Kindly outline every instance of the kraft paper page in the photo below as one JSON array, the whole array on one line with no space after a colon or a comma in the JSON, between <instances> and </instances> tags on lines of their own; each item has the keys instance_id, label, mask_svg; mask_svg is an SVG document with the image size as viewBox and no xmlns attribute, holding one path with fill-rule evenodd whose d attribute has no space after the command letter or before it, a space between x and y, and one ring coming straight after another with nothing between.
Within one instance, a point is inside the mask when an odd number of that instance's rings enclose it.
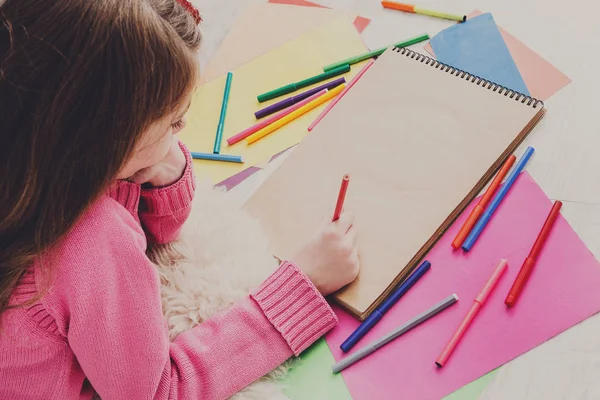
<instances>
[{"instance_id":1,"label":"kraft paper page","mask_svg":"<svg viewBox=\"0 0 600 400\"><path fill-rule=\"evenodd\" d=\"M243 141L232 146L227 146L226 139L256 123L254 112L283 98L278 98L262 104L257 103L256 96L269 90L322 73L322 66L367 51L355 28L346 17L342 16L234 70L223 137L221 153L244 156L245 164L239 164L194 160L194 169L199 179L209 179L215 184L252 166L260 166L265 163L274 155L300 142L307 134L307 127L326 105L322 105L252 145L248 145ZM212 152L220 113L225 75L200 87L194 97L187 119L187 126L181 134L180 139L194 152ZM353 65L352 71L344 75L348 81L360 70L362 64ZM307 90L322 83L303 89Z\"/></svg>"},{"instance_id":2,"label":"kraft paper page","mask_svg":"<svg viewBox=\"0 0 600 400\"><path fill-rule=\"evenodd\" d=\"M438 239L454 218L483 187L506 156L512 152L543 113L541 105L536 108L465 80L394 50L385 52L321 123L254 195L247 204L248 210L262 221L276 254L282 258L291 257L314 233L322 217L331 218L342 175L349 172L351 179L344 209L354 213L359 231L361 271L357 280L335 296L338 301L361 319L420 261L420 256Z\"/></svg>"}]
</instances>

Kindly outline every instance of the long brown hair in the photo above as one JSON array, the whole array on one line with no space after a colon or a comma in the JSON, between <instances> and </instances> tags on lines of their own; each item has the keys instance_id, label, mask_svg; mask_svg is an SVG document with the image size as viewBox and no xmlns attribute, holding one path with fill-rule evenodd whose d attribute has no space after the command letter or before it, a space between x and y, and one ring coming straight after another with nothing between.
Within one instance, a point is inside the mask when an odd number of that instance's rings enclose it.
<instances>
[{"instance_id":1,"label":"long brown hair","mask_svg":"<svg viewBox=\"0 0 600 400\"><path fill-rule=\"evenodd\" d=\"M143 132L153 123L172 112L195 85L197 77L197 63L194 52L199 47L200 33L192 15L175 0L0 0L0 314L8 308L8 300L23 273L39 256L50 248L70 230L88 206L102 194L131 155Z\"/></svg>"}]
</instances>

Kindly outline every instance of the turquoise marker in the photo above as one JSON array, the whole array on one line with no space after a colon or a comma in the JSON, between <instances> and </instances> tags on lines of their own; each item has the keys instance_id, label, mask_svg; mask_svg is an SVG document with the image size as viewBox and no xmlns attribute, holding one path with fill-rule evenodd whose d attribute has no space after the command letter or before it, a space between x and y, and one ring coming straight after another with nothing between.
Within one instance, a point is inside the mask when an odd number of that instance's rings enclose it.
<instances>
[{"instance_id":1,"label":"turquoise marker","mask_svg":"<svg viewBox=\"0 0 600 400\"><path fill-rule=\"evenodd\" d=\"M243 157L234 155L230 155L214 154L209 153L191 152L192 159L204 160L215 161L227 162L238 163L244 163Z\"/></svg>"},{"instance_id":2,"label":"turquoise marker","mask_svg":"<svg viewBox=\"0 0 600 400\"><path fill-rule=\"evenodd\" d=\"M227 109L233 74L232 72L228 72L224 92L224 94L220 116L219 124L218 124L213 152L215 154L219 154L222 140L224 125Z\"/></svg>"}]
</instances>

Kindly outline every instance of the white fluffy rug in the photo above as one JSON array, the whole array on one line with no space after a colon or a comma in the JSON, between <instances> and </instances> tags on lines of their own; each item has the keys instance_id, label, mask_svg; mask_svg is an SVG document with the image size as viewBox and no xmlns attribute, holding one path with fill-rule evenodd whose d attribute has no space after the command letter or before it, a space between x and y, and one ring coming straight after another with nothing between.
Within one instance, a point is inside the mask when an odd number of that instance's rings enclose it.
<instances>
[{"instance_id":1,"label":"white fluffy rug","mask_svg":"<svg viewBox=\"0 0 600 400\"><path fill-rule=\"evenodd\" d=\"M227 309L254 289L278 266L269 249L268 242L258 223L239 207L224 190L216 189L205 183L198 183L192 213L182 231L180 239L177 243L152 249L149 254L161 274L163 310L168 322L171 340L181 333L200 323L214 314ZM254 383L231 398L237 400L272 400L287 399L278 380L284 376L292 365L291 359L267 376Z\"/></svg>"}]
</instances>

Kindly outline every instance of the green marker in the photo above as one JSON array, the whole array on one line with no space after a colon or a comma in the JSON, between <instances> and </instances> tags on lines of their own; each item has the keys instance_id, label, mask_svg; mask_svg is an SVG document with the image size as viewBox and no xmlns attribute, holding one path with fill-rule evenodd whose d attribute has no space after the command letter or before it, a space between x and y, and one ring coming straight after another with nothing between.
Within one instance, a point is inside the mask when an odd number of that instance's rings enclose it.
<instances>
[{"instance_id":1,"label":"green marker","mask_svg":"<svg viewBox=\"0 0 600 400\"><path fill-rule=\"evenodd\" d=\"M229 97L231 86L232 79L233 75L232 72L228 72L225 86L219 123L217 129L215 141L213 150L213 154L219 154L222 140L224 125Z\"/></svg>"},{"instance_id":2,"label":"green marker","mask_svg":"<svg viewBox=\"0 0 600 400\"><path fill-rule=\"evenodd\" d=\"M352 65L367 59L379 56L390 46L388 46L357 56L352 57L336 63L325 66L323 69L326 72L333 70L338 67L345 64ZM429 39L429 34L425 34L420 36L403 41L392 45L394 47L406 47Z\"/></svg>"},{"instance_id":3,"label":"green marker","mask_svg":"<svg viewBox=\"0 0 600 400\"><path fill-rule=\"evenodd\" d=\"M266 93L257 96L258 101L261 103L272 99L295 91L333 77L346 73L350 71L350 65L340 65L335 68L313 77L275 89Z\"/></svg>"}]
</instances>

